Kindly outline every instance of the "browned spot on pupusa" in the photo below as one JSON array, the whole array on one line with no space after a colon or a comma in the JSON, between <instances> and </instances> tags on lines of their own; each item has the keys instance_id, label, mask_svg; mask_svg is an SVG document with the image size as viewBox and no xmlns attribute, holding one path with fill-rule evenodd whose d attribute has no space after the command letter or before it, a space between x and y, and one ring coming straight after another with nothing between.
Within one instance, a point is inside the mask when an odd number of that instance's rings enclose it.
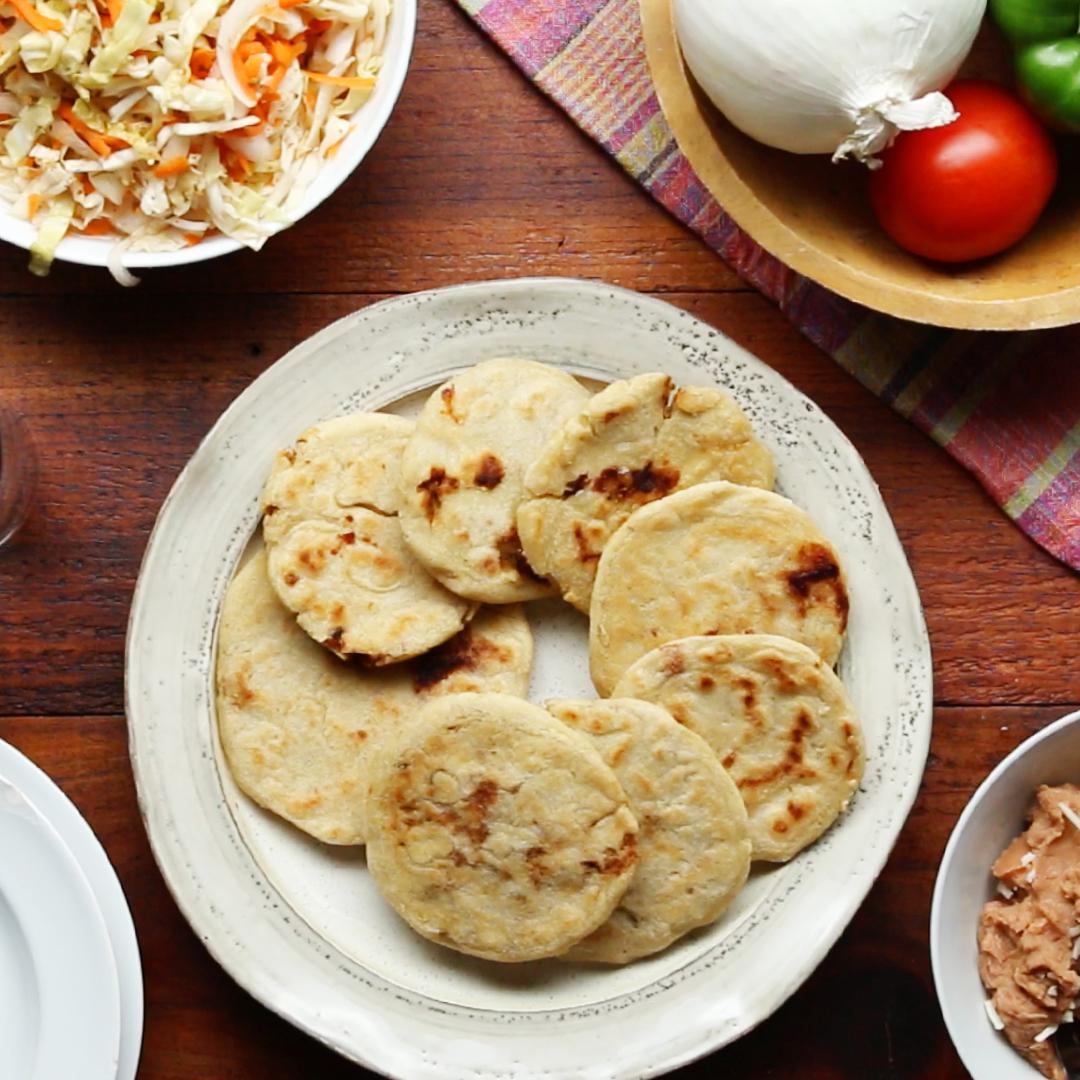
<instances>
[{"instance_id":1,"label":"browned spot on pupusa","mask_svg":"<svg viewBox=\"0 0 1080 1080\"><path fill-rule=\"evenodd\" d=\"M476 845L482 844L489 834L489 830L486 821L489 809L498 797L498 786L492 781L484 778L463 801L463 808L458 821L452 824L456 830L465 834Z\"/></svg>"},{"instance_id":2,"label":"browned spot on pupusa","mask_svg":"<svg viewBox=\"0 0 1080 1080\"><path fill-rule=\"evenodd\" d=\"M272 516L278 511L279 507L273 504L268 504L265 508L264 512L266 516Z\"/></svg>"},{"instance_id":3,"label":"browned spot on pupusa","mask_svg":"<svg viewBox=\"0 0 1080 1080\"><path fill-rule=\"evenodd\" d=\"M606 848L602 861L587 860L582 862L582 866L587 869L608 876L620 876L637 862L636 837L633 833L626 833L618 849Z\"/></svg>"},{"instance_id":4,"label":"browned spot on pupusa","mask_svg":"<svg viewBox=\"0 0 1080 1080\"><path fill-rule=\"evenodd\" d=\"M791 675L785 662L782 658L774 656L763 656L760 663L780 691L784 693L793 694L798 692L801 684Z\"/></svg>"},{"instance_id":5,"label":"browned spot on pupusa","mask_svg":"<svg viewBox=\"0 0 1080 1080\"><path fill-rule=\"evenodd\" d=\"M474 477L475 486L490 490L498 486L504 477L505 471L499 459L491 454L486 454L481 459L477 467Z\"/></svg>"},{"instance_id":6,"label":"browned spot on pupusa","mask_svg":"<svg viewBox=\"0 0 1080 1080\"><path fill-rule=\"evenodd\" d=\"M443 387L440 393L441 398L443 402L443 412L456 423L460 423L462 419L454 410L455 387L451 384Z\"/></svg>"},{"instance_id":7,"label":"browned spot on pupusa","mask_svg":"<svg viewBox=\"0 0 1080 1080\"><path fill-rule=\"evenodd\" d=\"M679 649L664 649L664 657L661 668L663 674L669 677L673 677L677 676L685 671L685 660L683 655Z\"/></svg>"},{"instance_id":8,"label":"browned spot on pupusa","mask_svg":"<svg viewBox=\"0 0 1080 1080\"><path fill-rule=\"evenodd\" d=\"M530 879L534 886L538 886L549 873L549 869L542 860L547 850L541 846L532 846L523 853Z\"/></svg>"},{"instance_id":9,"label":"browned spot on pupusa","mask_svg":"<svg viewBox=\"0 0 1080 1080\"><path fill-rule=\"evenodd\" d=\"M339 626L334 629L330 636L323 640L322 644L333 651L337 652L341 652L344 647L343 634L344 636L344 628Z\"/></svg>"},{"instance_id":10,"label":"browned spot on pupusa","mask_svg":"<svg viewBox=\"0 0 1080 1080\"><path fill-rule=\"evenodd\" d=\"M591 489L614 501L632 501L641 503L660 498L672 491L678 484L680 473L676 467L656 466L650 461L638 469L631 469L611 467L605 469L591 481Z\"/></svg>"},{"instance_id":11,"label":"browned spot on pupusa","mask_svg":"<svg viewBox=\"0 0 1080 1080\"><path fill-rule=\"evenodd\" d=\"M248 684L244 672L238 672L235 677L233 687L233 691L230 695L234 705L241 708L252 702L255 698L255 694Z\"/></svg>"},{"instance_id":12,"label":"browned spot on pupusa","mask_svg":"<svg viewBox=\"0 0 1080 1080\"><path fill-rule=\"evenodd\" d=\"M477 669L486 662L505 663L511 659L511 652L487 639L474 634L471 629L467 628L448 641L415 659L412 663L414 689L418 692L425 692L457 671L468 671Z\"/></svg>"},{"instance_id":13,"label":"browned spot on pupusa","mask_svg":"<svg viewBox=\"0 0 1080 1080\"><path fill-rule=\"evenodd\" d=\"M589 480L588 474L581 474L568 484L567 484L563 491L562 496L563 500L569 498L585 488Z\"/></svg>"},{"instance_id":14,"label":"browned spot on pupusa","mask_svg":"<svg viewBox=\"0 0 1080 1080\"><path fill-rule=\"evenodd\" d=\"M769 784L783 777L791 777L809 779L816 776L815 772L804 765L803 742L807 733L813 729L813 721L811 715L804 709L800 709L793 726L789 733L789 744L783 761L762 770L755 774L741 778L737 786L752 789L761 785Z\"/></svg>"},{"instance_id":15,"label":"browned spot on pupusa","mask_svg":"<svg viewBox=\"0 0 1080 1080\"><path fill-rule=\"evenodd\" d=\"M714 678L706 674L700 675L699 686L702 691L707 691L715 687L716 683Z\"/></svg>"},{"instance_id":16,"label":"browned spot on pupusa","mask_svg":"<svg viewBox=\"0 0 1080 1080\"><path fill-rule=\"evenodd\" d=\"M573 532L578 550L578 560L584 563L594 562L600 559L600 552L594 552L591 548L583 527L578 521L573 524Z\"/></svg>"},{"instance_id":17,"label":"browned spot on pupusa","mask_svg":"<svg viewBox=\"0 0 1080 1080\"><path fill-rule=\"evenodd\" d=\"M421 494L421 503L426 516L429 521L433 521L441 505L442 499L447 493L457 490L460 484L456 477L448 476L445 470L441 467L435 466L430 471L429 477L418 484L417 489Z\"/></svg>"},{"instance_id":18,"label":"browned spot on pupusa","mask_svg":"<svg viewBox=\"0 0 1080 1080\"><path fill-rule=\"evenodd\" d=\"M837 614L842 632L846 627L849 609L849 601L839 568L832 552L821 544L809 543L801 546L796 557L796 567L785 574L788 591L798 602L800 613L805 616L811 601L826 603L825 590L831 591L831 605Z\"/></svg>"},{"instance_id":19,"label":"browned spot on pupusa","mask_svg":"<svg viewBox=\"0 0 1080 1080\"><path fill-rule=\"evenodd\" d=\"M286 585L290 587L296 585L299 580L299 578L297 574L291 571L284 574L284 580Z\"/></svg>"},{"instance_id":20,"label":"browned spot on pupusa","mask_svg":"<svg viewBox=\"0 0 1080 1080\"><path fill-rule=\"evenodd\" d=\"M345 533L339 534L338 538L343 544L350 545L354 544L356 541L356 535L354 531L350 531ZM364 540L367 540L366 536Z\"/></svg>"},{"instance_id":21,"label":"browned spot on pupusa","mask_svg":"<svg viewBox=\"0 0 1080 1080\"><path fill-rule=\"evenodd\" d=\"M520 538L517 529L513 527L495 542L501 567L514 569L523 578L540 582L545 580L535 572L525 557L521 547Z\"/></svg>"}]
</instances>

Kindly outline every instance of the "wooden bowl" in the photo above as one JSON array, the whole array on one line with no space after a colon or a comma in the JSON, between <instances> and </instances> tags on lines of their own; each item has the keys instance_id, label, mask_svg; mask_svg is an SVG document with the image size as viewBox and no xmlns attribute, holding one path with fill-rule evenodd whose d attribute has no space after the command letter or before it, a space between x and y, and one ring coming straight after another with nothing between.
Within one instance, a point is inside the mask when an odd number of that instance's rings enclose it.
<instances>
[{"instance_id":1,"label":"wooden bowl","mask_svg":"<svg viewBox=\"0 0 1080 1080\"><path fill-rule=\"evenodd\" d=\"M798 272L845 297L881 312L920 322L955 328L1012 330L1050 327L1080 321L1080 184L1069 179L1080 167L1080 137L1059 139L1062 182L1036 229L1012 249L991 259L952 268L927 262L897 249L877 224L869 204L866 167L850 162L833 165L827 156L793 155L758 144L729 125L694 82L682 60L675 33L670 0L641 0L645 47L660 104L681 149L700 178L738 225L765 249ZM1008 48L995 29L986 24L962 73L1007 82L1012 78Z\"/></svg>"}]
</instances>

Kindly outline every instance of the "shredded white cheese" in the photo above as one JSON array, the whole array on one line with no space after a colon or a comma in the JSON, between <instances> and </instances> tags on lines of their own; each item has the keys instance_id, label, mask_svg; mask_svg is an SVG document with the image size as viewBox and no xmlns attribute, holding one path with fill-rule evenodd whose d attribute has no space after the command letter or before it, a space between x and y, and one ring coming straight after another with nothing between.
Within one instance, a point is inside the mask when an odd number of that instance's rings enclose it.
<instances>
[{"instance_id":1,"label":"shredded white cheese","mask_svg":"<svg viewBox=\"0 0 1080 1080\"><path fill-rule=\"evenodd\" d=\"M1030 885L1030 884L1034 883L1036 876L1036 872L1034 868L1032 868L1025 877L1025 883Z\"/></svg>"},{"instance_id":2,"label":"shredded white cheese","mask_svg":"<svg viewBox=\"0 0 1080 1080\"><path fill-rule=\"evenodd\" d=\"M1046 1027L1034 1037L1034 1043L1040 1043L1044 1042L1052 1036L1058 1029L1058 1025L1054 1024Z\"/></svg>"},{"instance_id":3,"label":"shredded white cheese","mask_svg":"<svg viewBox=\"0 0 1080 1080\"><path fill-rule=\"evenodd\" d=\"M997 891L1004 899L1011 899L1015 891L1004 883L999 881L997 885ZM1080 926L1076 929L1080 930Z\"/></svg>"},{"instance_id":4,"label":"shredded white cheese","mask_svg":"<svg viewBox=\"0 0 1080 1080\"><path fill-rule=\"evenodd\" d=\"M1068 930L1068 934L1069 938L1074 940L1080 936L1080 925L1078 925L1073 927Z\"/></svg>"},{"instance_id":5,"label":"shredded white cheese","mask_svg":"<svg viewBox=\"0 0 1080 1080\"><path fill-rule=\"evenodd\" d=\"M1059 803L1058 806L1064 817L1068 819L1077 829L1080 829L1080 816L1065 803Z\"/></svg>"},{"instance_id":6,"label":"shredded white cheese","mask_svg":"<svg viewBox=\"0 0 1080 1080\"><path fill-rule=\"evenodd\" d=\"M1031 864L1035 860L1036 856L1035 851L1028 851L1020 858L1020 865L1025 867Z\"/></svg>"},{"instance_id":7,"label":"shredded white cheese","mask_svg":"<svg viewBox=\"0 0 1080 1080\"><path fill-rule=\"evenodd\" d=\"M995 1030L1000 1031L1004 1030L1004 1024L996 1010L990 998L988 998L984 1000L984 1007L991 1024Z\"/></svg>"},{"instance_id":8,"label":"shredded white cheese","mask_svg":"<svg viewBox=\"0 0 1080 1080\"><path fill-rule=\"evenodd\" d=\"M1080 959L1080 938L1077 938L1074 942L1072 950L1072 959L1075 960Z\"/></svg>"},{"instance_id":9,"label":"shredded white cheese","mask_svg":"<svg viewBox=\"0 0 1080 1080\"><path fill-rule=\"evenodd\" d=\"M1074 1023L1074 1009L1071 1008L1065 1012L1062 1017L1062 1022L1067 1023Z\"/></svg>"}]
</instances>

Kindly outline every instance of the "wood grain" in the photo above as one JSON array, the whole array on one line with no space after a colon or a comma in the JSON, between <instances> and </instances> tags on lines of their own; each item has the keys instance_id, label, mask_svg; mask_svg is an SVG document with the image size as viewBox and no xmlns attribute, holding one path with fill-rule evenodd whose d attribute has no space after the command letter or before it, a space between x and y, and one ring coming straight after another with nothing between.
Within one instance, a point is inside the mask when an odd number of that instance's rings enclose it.
<instances>
[{"instance_id":1,"label":"wood grain","mask_svg":"<svg viewBox=\"0 0 1080 1080\"><path fill-rule=\"evenodd\" d=\"M1075 643L1080 579L1044 554L1009 523L968 474L799 336L777 312L640 191L445 0L422 0L416 56L399 109L365 165L325 207L256 254L152 276L136 291L119 290L102 272L61 266L44 283L25 274L23 252L0 250L0 404L26 413L40 458L39 500L25 533L0 554L0 736L26 751L59 781L89 818L118 869L136 918L147 979L147 1028L140 1080L347 1078L364 1074L258 1007L215 965L177 911L153 862L137 811L121 715L124 632L131 592L157 509L193 449L225 406L277 357L328 322L388 295L468 280L534 274L578 274L661 294L733 336L815 399L853 440L880 484L916 573L934 643L937 710L932 753L923 790L886 870L845 936L806 987L757 1032L681 1075L912 1080L958 1080L964 1075L942 1028L928 972L927 919L934 873L951 826L971 791L1002 755L1080 699Z\"/></svg>"}]
</instances>

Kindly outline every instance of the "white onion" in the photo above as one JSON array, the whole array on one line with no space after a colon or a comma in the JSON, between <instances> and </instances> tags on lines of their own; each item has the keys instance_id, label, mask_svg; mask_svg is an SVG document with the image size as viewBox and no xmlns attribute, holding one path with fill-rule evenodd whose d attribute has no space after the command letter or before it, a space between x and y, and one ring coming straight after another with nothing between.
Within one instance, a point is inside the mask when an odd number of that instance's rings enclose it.
<instances>
[{"instance_id":1,"label":"white onion","mask_svg":"<svg viewBox=\"0 0 1080 1080\"><path fill-rule=\"evenodd\" d=\"M795 153L831 153L835 160L850 155L874 166L874 155L888 145L899 131L940 126L954 121L958 115L940 89L948 84L971 48L985 11L985 0L673 0L676 29L687 65L710 98L735 126L759 142Z\"/></svg>"}]
</instances>

